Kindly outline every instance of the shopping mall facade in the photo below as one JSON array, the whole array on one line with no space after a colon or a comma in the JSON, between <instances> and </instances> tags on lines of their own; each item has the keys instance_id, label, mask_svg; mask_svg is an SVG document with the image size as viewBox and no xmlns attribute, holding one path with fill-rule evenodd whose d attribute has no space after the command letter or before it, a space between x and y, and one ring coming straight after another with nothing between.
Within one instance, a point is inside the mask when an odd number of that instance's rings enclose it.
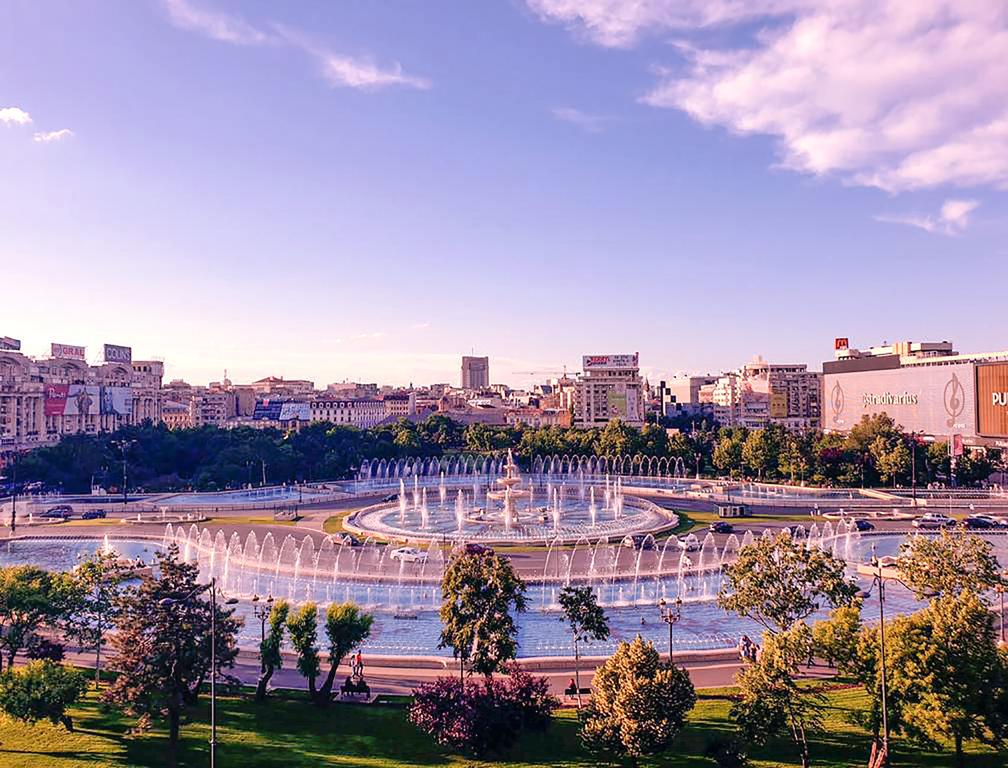
<instances>
[{"instance_id":1,"label":"shopping mall facade","mask_svg":"<svg viewBox=\"0 0 1008 768\"><path fill-rule=\"evenodd\" d=\"M969 354L956 353L949 342L927 343L902 342L864 351L847 348L845 339L838 339L836 360L824 363L822 425L825 431L846 432L865 415L886 413L908 432L914 432L929 440L948 440L960 435L964 446L975 448L985 447L1008 448L1008 352Z\"/></svg>"}]
</instances>

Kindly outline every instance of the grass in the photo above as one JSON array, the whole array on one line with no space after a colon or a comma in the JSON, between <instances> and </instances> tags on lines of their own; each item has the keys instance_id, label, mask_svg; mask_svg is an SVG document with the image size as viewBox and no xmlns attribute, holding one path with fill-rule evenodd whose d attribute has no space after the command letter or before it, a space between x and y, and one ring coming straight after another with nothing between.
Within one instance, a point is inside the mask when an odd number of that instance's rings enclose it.
<instances>
[{"instance_id":1,"label":"grass","mask_svg":"<svg viewBox=\"0 0 1008 768\"><path fill-rule=\"evenodd\" d=\"M259 706L246 694L218 699L218 765L247 768L341 766L361 766L369 768L402 768L440 765L473 767L492 764L472 761L444 751L406 722L403 697L387 697L394 706L337 704L325 711L312 708L299 692L278 692L272 700ZM167 766L165 733L161 727L143 735L130 735L131 721L106 708L92 691L72 712L76 729L73 734L44 722L33 726L0 720L0 768L100 768L106 766ZM829 708L823 730L810 746L815 765L833 768L866 764L868 736L848 722L848 714L865 703L861 691L841 688L829 691ZM558 713L548 733L529 735L494 764L514 768L549 766L585 768L599 764L596 758L582 750L578 737L576 712L568 709ZM716 736L730 736L734 729L728 717L731 690L702 690L687 726L668 754L642 765L689 768L714 765L702 756L707 743ZM208 707L205 699L183 726L180 766L207 765ZM935 768L954 764L952 753L920 751L897 739L894 764L903 768ZM787 768L798 765L791 743L783 740L753 753L755 768ZM1008 755L969 744L966 765L970 768L992 768L1005 765Z\"/></svg>"},{"instance_id":2,"label":"grass","mask_svg":"<svg viewBox=\"0 0 1008 768\"><path fill-rule=\"evenodd\" d=\"M327 518L323 523L323 532L330 534L341 533L345 531L343 524L344 520L351 515L365 507L354 507L339 512Z\"/></svg>"},{"instance_id":3,"label":"grass","mask_svg":"<svg viewBox=\"0 0 1008 768\"><path fill-rule=\"evenodd\" d=\"M294 526L296 521L290 520L274 520L273 515L249 515L241 516L221 515L216 517L210 516L207 517L207 522L214 521L221 524L240 525L279 525Z\"/></svg>"}]
</instances>

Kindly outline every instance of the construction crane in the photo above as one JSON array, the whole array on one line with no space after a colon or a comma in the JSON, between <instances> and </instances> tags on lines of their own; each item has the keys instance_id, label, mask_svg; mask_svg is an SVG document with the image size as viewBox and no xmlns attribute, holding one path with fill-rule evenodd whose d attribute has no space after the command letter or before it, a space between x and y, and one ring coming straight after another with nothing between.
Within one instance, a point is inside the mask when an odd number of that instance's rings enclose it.
<instances>
[{"instance_id":1,"label":"construction crane","mask_svg":"<svg viewBox=\"0 0 1008 768\"><path fill-rule=\"evenodd\" d=\"M552 375L561 375L566 378L567 374L567 370L566 366L563 366L563 371L555 370L518 371L511 371L512 375L525 375L529 376Z\"/></svg>"}]
</instances>

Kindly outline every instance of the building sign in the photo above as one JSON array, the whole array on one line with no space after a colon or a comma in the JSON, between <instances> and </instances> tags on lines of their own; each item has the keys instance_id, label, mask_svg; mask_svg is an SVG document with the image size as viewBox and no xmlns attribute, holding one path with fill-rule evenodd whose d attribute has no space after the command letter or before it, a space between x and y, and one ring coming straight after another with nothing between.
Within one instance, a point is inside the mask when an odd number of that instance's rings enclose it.
<instances>
[{"instance_id":1,"label":"building sign","mask_svg":"<svg viewBox=\"0 0 1008 768\"><path fill-rule=\"evenodd\" d=\"M976 369L977 387L978 430L980 435L994 437L1008 437L1008 363L997 363L999 364L978 365Z\"/></svg>"},{"instance_id":2,"label":"building sign","mask_svg":"<svg viewBox=\"0 0 1008 768\"><path fill-rule=\"evenodd\" d=\"M771 392L769 396L769 403L770 417L776 419L786 419L788 416L788 396L787 392Z\"/></svg>"},{"instance_id":3,"label":"building sign","mask_svg":"<svg viewBox=\"0 0 1008 768\"><path fill-rule=\"evenodd\" d=\"M51 344L51 358L70 359L82 361L86 361L86 350L84 346L68 345L55 342Z\"/></svg>"},{"instance_id":4,"label":"building sign","mask_svg":"<svg viewBox=\"0 0 1008 768\"><path fill-rule=\"evenodd\" d=\"M127 387L101 387L101 398L100 413L109 415L128 416L132 414L133 397L132 390Z\"/></svg>"},{"instance_id":5,"label":"building sign","mask_svg":"<svg viewBox=\"0 0 1008 768\"><path fill-rule=\"evenodd\" d=\"M104 344L104 361L111 363L130 363L132 359L132 351L130 347L108 344Z\"/></svg>"},{"instance_id":6,"label":"building sign","mask_svg":"<svg viewBox=\"0 0 1008 768\"><path fill-rule=\"evenodd\" d=\"M638 353L632 354L594 355L587 355L583 356L583 370L602 369L638 369Z\"/></svg>"},{"instance_id":7,"label":"building sign","mask_svg":"<svg viewBox=\"0 0 1008 768\"><path fill-rule=\"evenodd\" d=\"M21 341L8 336L0 337L0 350L4 350L17 351L21 349Z\"/></svg>"},{"instance_id":8,"label":"building sign","mask_svg":"<svg viewBox=\"0 0 1008 768\"><path fill-rule=\"evenodd\" d=\"M44 412L45 416L62 416L65 412L69 386L64 384L46 384L44 390Z\"/></svg>"},{"instance_id":9,"label":"building sign","mask_svg":"<svg viewBox=\"0 0 1008 768\"><path fill-rule=\"evenodd\" d=\"M844 431L851 429L863 416L885 413L907 431L915 431L934 436L946 436L958 433L968 436L976 434L976 393L972 363L964 363L945 366L910 366L902 368L824 375L823 391L827 401L822 423L826 429Z\"/></svg>"},{"instance_id":10,"label":"building sign","mask_svg":"<svg viewBox=\"0 0 1008 768\"><path fill-rule=\"evenodd\" d=\"M849 339L845 337L837 337L834 341L834 346L835 350L845 350L849 348Z\"/></svg>"}]
</instances>

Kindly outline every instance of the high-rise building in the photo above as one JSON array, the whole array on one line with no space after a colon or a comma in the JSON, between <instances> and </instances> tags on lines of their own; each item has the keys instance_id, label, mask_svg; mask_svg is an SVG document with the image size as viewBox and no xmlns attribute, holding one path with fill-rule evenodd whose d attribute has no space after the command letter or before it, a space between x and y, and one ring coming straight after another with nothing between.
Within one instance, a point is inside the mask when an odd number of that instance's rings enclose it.
<instances>
[{"instance_id":1,"label":"high-rise building","mask_svg":"<svg viewBox=\"0 0 1008 768\"><path fill-rule=\"evenodd\" d=\"M775 423L794 430L813 428L819 426L821 409L821 388L822 374L807 370L807 365L770 363L757 356L737 371L728 372L699 388L699 401L710 405L714 418L724 426L741 426L749 428L761 428Z\"/></svg>"},{"instance_id":2,"label":"high-rise building","mask_svg":"<svg viewBox=\"0 0 1008 768\"><path fill-rule=\"evenodd\" d=\"M481 389L489 387L489 357L483 357L463 356L461 366L461 388L473 390Z\"/></svg>"},{"instance_id":3,"label":"high-rise building","mask_svg":"<svg viewBox=\"0 0 1008 768\"><path fill-rule=\"evenodd\" d=\"M633 354L587 355L583 357L583 372L574 385L574 426L588 427L605 426L611 419L618 419L631 426L643 426L645 420L643 383L639 374L638 353Z\"/></svg>"}]
</instances>

